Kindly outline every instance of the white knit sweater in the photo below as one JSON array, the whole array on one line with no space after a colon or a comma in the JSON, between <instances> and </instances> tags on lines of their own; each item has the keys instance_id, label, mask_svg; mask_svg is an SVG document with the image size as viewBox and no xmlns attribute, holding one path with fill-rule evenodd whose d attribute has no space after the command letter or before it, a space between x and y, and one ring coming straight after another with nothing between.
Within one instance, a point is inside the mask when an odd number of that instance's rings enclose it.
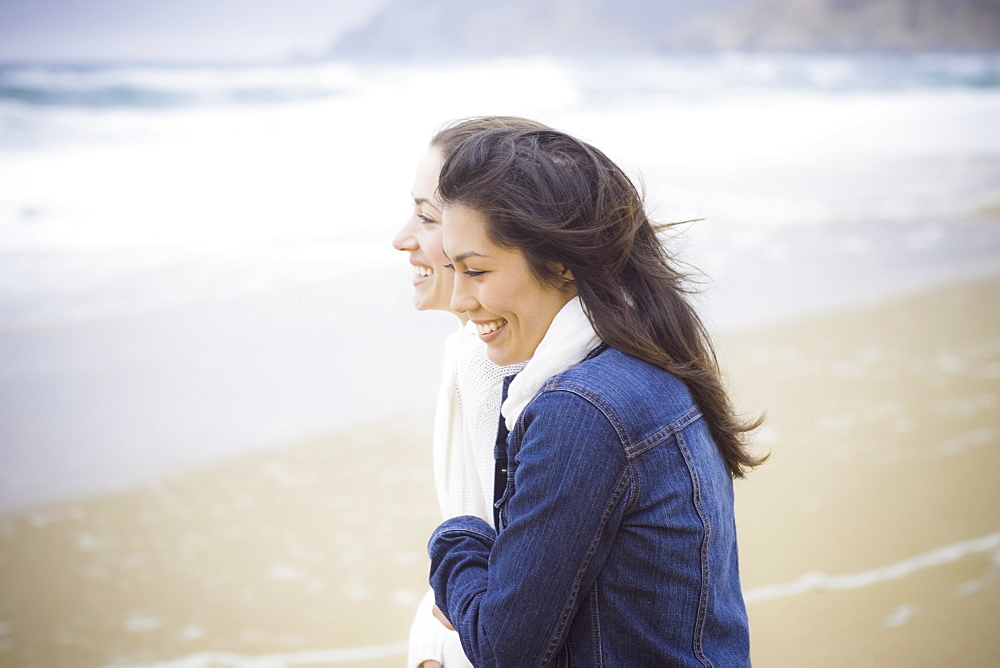
<instances>
[{"instance_id":1,"label":"white knit sweater","mask_svg":"<svg viewBox=\"0 0 1000 668\"><path fill-rule=\"evenodd\" d=\"M499 421L503 379L520 371L526 363L502 367L496 365L487 358L485 345L480 341L474 323L469 323L446 339L444 370L438 398L435 419L432 458L436 494L443 519L463 515L475 515L493 524L493 488L495 468L494 449ZM428 659L435 659L450 668L471 666L462 650L458 634L447 630L431 613L434 603L433 591L428 590L418 609L410 631L408 666L413 667Z\"/></svg>"},{"instance_id":2,"label":"white knit sweater","mask_svg":"<svg viewBox=\"0 0 1000 668\"><path fill-rule=\"evenodd\" d=\"M501 367L490 361L472 323L461 328L446 340L444 370L436 409L432 457L436 492L443 519L463 515L475 515L493 525L494 474L495 470L494 448L500 416L503 378L517 374L509 389L508 399L502 406L508 429L512 427L521 411L547 379L577 364L600 343L584 313L579 298L574 298L558 313L532 359L527 362ZM457 633L447 630L431 613L434 603L433 592L429 590L420 604L410 630L408 665L412 668L427 660L437 660L446 668L471 667L462 650Z\"/></svg>"}]
</instances>

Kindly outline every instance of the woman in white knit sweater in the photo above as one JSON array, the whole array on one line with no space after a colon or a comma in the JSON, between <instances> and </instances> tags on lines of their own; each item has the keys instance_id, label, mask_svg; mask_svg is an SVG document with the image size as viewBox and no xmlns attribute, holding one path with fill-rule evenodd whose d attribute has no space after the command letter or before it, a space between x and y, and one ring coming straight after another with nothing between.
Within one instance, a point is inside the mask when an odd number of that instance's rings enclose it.
<instances>
[{"instance_id":1,"label":"woman in white knit sweater","mask_svg":"<svg viewBox=\"0 0 1000 668\"><path fill-rule=\"evenodd\" d=\"M459 330L446 339L444 368L436 412L432 453L436 492L443 519L472 514L493 524L495 459L494 453L500 417L504 378L528 369L511 387L505 410L514 404L528 402L542 380L579 362L599 342L589 327L584 327L575 344L554 357L501 367L490 362L474 325L462 320ZM417 169L412 193L413 211L393 240L394 248L408 252L413 269L414 305L418 310L450 310L454 274L443 266L449 263L441 248L441 205L436 193L440 166L462 141L482 131L499 128L545 128L541 123L514 117L477 117L454 122L436 133ZM429 589L418 608L410 631L408 661L409 668L454 668L471 665L463 653L458 636L433 617L434 595Z\"/></svg>"}]
</instances>

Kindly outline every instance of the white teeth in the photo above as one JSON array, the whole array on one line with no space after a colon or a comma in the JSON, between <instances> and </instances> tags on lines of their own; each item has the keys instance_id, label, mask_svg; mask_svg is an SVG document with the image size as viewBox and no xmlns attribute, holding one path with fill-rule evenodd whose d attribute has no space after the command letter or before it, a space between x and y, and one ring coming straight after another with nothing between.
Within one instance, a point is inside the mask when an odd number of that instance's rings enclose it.
<instances>
[{"instance_id":1,"label":"white teeth","mask_svg":"<svg viewBox=\"0 0 1000 668\"><path fill-rule=\"evenodd\" d=\"M484 335L492 332L507 324L507 320L502 319L493 321L485 323L476 323L477 330L480 335Z\"/></svg>"},{"instance_id":2,"label":"white teeth","mask_svg":"<svg viewBox=\"0 0 1000 668\"><path fill-rule=\"evenodd\" d=\"M422 277L427 277L433 275L434 272L432 268L418 265L414 265L414 271L415 275Z\"/></svg>"}]
</instances>

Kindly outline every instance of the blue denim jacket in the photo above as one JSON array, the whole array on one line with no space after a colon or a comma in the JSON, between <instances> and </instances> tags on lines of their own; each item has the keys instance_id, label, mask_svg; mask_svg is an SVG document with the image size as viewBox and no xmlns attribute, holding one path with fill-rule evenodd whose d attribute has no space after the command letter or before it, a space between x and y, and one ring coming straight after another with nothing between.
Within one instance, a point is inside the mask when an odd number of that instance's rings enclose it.
<instances>
[{"instance_id":1,"label":"blue denim jacket","mask_svg":"<svg viewBox=\"0 0 1000 668\"><path fill-rule=\"evenodd\" d=\"M477 666L749 666L748 624L739 580L732 481L704 420L682 381L659 369L609 347L547 382L521 414L507 441L508 471L506 491L499 501L501 525L498 534L482 519L468 516L446 520L430 539L431 581L437 603L458 631L468 658Z\"/></svg>"}]
</instances>

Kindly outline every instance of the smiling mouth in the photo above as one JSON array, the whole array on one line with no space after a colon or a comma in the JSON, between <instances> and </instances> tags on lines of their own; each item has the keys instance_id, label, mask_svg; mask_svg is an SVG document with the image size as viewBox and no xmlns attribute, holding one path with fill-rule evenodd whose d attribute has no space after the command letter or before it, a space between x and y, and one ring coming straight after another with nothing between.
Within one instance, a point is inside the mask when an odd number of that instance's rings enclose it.
<instances>
[{"instance_id":1,"label":"smiling mouth","mask_svg":"<svg viewBox=\"0 0 1000 668\"><path fill-rule=\"evenodd\" d=\"M486 335L496 331L506 325L507 321L501 318L501 319L480 323L475 323L479 335Z\"/></svg>"},{"instance_id":2,"label":"smiling mouth","mask_svg":"<svg viewBox=\"0 0 1000 668\"><path fill-rule=\"evenodd\" d=\"M433 268L427 266L417 265L413 265L413 272L416 277L427 277L432 276L434 272Z\"/></svg>"}]
</instances>

